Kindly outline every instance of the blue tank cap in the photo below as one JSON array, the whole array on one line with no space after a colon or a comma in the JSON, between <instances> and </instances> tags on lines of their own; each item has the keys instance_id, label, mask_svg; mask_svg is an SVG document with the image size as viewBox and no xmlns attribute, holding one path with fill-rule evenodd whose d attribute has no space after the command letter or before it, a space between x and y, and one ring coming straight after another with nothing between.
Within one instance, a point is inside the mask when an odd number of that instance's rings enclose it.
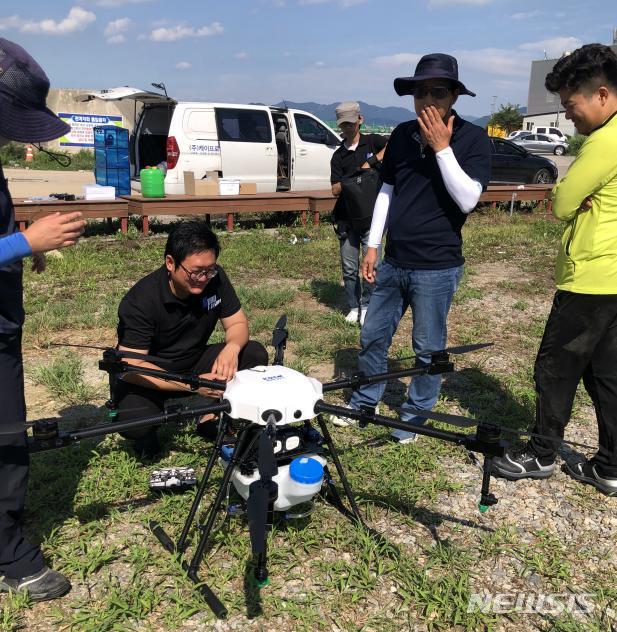
<instances>
[{"instance_id":1,"label":"blue tank cap","mask_svg":"<svg viewBox=\"0 0 617 632\"><path fill-rule=\"evenodd\" d=\"M306 484L313 484L319 481L323 478L324 469L321 463L314 458L306 457L298 457L291 461L289 468L290 477L296 482Z\"/></svg>"},{"instance_id":2,"label":"blue tank cap","mask_svg":"<svg viewBox=\"0 0 617 632\"><path fill-rule=\"evenodd\" d=\"M231 460L233 453L234 449L234 445L223 445L221 448L221 456L223 460L228 462Z\"/></svg>"}]
</instances>

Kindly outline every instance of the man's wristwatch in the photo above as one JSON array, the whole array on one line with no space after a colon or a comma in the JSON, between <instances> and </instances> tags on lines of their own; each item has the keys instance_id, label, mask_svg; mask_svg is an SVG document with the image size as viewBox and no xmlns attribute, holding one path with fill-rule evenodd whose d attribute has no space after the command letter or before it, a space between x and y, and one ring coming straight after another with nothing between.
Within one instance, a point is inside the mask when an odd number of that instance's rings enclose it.
<instances>
[{"instance_id":1,"label":"man's wristwatch","mask_svg":"<svg viewBox=\"0 0 617 632\"><path fill-rule=\"evenodd\" d=\"M381 161L374 155L370 157L367 160L368 165L372 168L376 168L381 165Z\"/></svg>"}]
</instances>

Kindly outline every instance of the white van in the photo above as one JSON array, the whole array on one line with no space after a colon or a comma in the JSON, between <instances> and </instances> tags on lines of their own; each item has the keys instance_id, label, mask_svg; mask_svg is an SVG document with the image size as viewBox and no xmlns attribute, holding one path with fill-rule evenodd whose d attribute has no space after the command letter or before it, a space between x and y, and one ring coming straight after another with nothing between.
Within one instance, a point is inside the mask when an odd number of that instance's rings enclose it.
<instances>
[{"instance_id":1,"label":"white van","mask_svg":"<svg viewBox=\"0 0 617 632\"><path fill-rule=\"evenodd\" d=\"M129 87L122 87L79 95L77 99L83 102L97 98L105 101L120 100L136 101L136 122L130 141L131 185L133 189L140 191L139 174L142 168L167 163L165 191L170 194L184 193L183 171L193 171L197 180L203 178L207 171L217 171L220 177L256 183L258 192L292 191L330 189L330 158L342 140L318 118L304 111L269 106L202 102L178 102L164 95ZM143 106L138 113L137 102Z\"/></svg>"},{"instance_id":2,"label":"white van","mask_svg":"<svg viewBox=\"0 0 617 632\"><path fill-rule=\"evenodd\" d=\"M527 133L547 135L551 139L557 141L561 141L567 143L568 138L559 128L547 126L537 126Z\"/></svg>"}]
</instances>

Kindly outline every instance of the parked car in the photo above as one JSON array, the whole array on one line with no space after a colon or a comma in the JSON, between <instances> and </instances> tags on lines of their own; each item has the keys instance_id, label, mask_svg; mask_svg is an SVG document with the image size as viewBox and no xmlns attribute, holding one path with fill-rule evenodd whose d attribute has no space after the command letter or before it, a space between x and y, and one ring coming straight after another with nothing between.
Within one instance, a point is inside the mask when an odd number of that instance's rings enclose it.
<instances>
[{"instance_id":1,"label":"parked car","mask_svg":"<svg viewBox=\"0 0 617 632\"><path fill-rule=\"evenodd\" d=\"M165 192L173 194L184 194L184 171L192 171L196 179L202 179L208 171L216 171L221 177L256 183L258 192L330 189L330 158L340 143L340 138L322 121L309 112L279 107L260 105L202 102L178 102L166 95L129 87L121 87L78 95L78 100L85 101L97 98L106 101L127 100L142 104L141 110L136 109L137 115L129 147L129 159L131 167L131 188L141 190L139 175L142 168L166 163Z\"/></svg>"},{"instance_id":2,"label":"parked car","mask_svg":"<svg viewBox=\"0 0 617 632\"><path fill-rule=\"evenodd\" d=\"M554 140L559 141L567 142L568 136L562 132L559 128L555 127L545 126L538 126L531 130L530 129L530 133L539 134L543 134Z\"/></svg>"},{"instance_id":3,"label":"parked car","mask_svg":"<svg viewBox=\"0 0 617 632\"><path fill-rule=\"evenodd\" d=\"M545 135L541 134L531 134L521 135L511 141L532 152L537 153L550 153L561 156L566 152L568 145L566 141L556 141Z\"/></svg>"},{"instance_id":4,"label":"parked car","mask_svg":"<svg viewBox=\"0 0 617 632\"><path fill-rule=\"evenodd\" d=\"M491 183L551 184L557 181L558 175L558 169L554 162L547 158L532 154L513 142L501 138L491 137L492 159L491 170Z\"/></svg>"}]
</instances>

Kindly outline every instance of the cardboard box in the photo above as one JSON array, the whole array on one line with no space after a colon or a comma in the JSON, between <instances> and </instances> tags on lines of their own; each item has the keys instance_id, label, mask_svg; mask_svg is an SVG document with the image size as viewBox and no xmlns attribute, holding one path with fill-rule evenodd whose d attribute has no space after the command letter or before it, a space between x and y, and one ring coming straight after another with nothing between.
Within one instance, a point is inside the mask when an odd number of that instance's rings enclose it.
<instances>
[{"instance_id":1,"label":"cardboard box","mask_svg":"<svg viewBox=\"0 0 617 632\"><path fill-rule=\"evenodd\" d=\"M256 183L244 182L240 182L239 194L243 195L244 194L256 194L257 192Z\"/></svg>"},{"instance_id":2,"label":"cardboard box","mask_svg":"<svg viewBox=\"0 0 617 632\"><path fill-rule=\"evenodd\" d=\"M186 170L183 174L185 195L198 196L204 196L219 195L219 184L218 179L207 179L195 180L194 173Z\"/></svg>"}]
</instances>

